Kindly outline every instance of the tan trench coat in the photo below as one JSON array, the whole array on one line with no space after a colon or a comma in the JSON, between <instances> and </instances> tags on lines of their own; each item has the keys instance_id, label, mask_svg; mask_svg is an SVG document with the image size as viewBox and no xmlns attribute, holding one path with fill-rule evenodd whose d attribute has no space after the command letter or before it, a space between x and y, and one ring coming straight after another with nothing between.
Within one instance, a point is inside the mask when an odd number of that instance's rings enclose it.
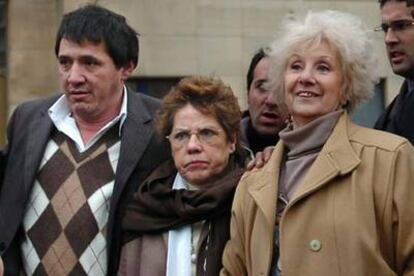
<instances>
[{"instance_id":1,"label":"tan trench coat","mask_svg":"<svg viewBox=\"0 0 414 276\"><path fill-rule=\"evenodd\" d=\"M281 262L283 276L301 276L305 275L326 276L340 275L357 276L414 275L414 151L410 143L403 138L390 134L357 126L351 123L347 115L343 113L334 129L314 163L295 192L282 217L280 226ZM227 243L223 257L224 267L220 275L268 275L271 264L278 180L284 148L283 143L279 141L270 160L264 168L246 173L238 186L233 205L231 227L231 240Z\"/></svg>"}]
</instances>

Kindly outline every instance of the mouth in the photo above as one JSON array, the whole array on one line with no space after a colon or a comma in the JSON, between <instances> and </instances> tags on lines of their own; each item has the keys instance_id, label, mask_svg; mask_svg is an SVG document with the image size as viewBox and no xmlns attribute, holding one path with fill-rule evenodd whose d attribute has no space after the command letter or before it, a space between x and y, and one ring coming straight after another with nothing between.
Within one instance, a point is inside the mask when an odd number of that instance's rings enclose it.
<instances>
[{"instance_id":1,"label":"mouth","mask_svg":"<svg viewBox=\"0 0 414 276\"><path fill-rule=\"evenodd\" d=\"M279 119L279 117L280 117L278 113L274 112L266 111L262 113L262 117L263 117L274 120Z\"/></svg>"},{"instance_id":2,"label":"mouth","mask_svg":"<svg viewBox=\"0 0 414 276\"><path fill-rule=\"evenodd\" d=\"M89 93L85 90L72 89L68 91L70 95L86 94Z\"/></svg>"},{"instance_id":3,"label":"mouth","mask_svg":"<svg viewBox=\"0 0 414 276\"><path fill-rule=\"evenodd\" d=\"M67 95L71 98L75 100L80 100L86 97L90 94L88 91L82 90L69 90Z\"/></svg>"},{"instance_id":4,"label":"mouth","mask_svg":"<svg viewBox=\"0 0 414 276\"><path fill-rule=\"evenodd\" d=\"M296 96L307 98L316 97L320 96L319 95L319 94L312 91L298 91L297 93L296 91Z\"/></svg>"},{"instance_id":5,"label":"mouth","mask_svg":"<svg viewBox=\"0 0 414 276\"><path fill-rule=\"evenodd\" d=\"M390 56L390 61L394 64L396 64L401 63L404 59L405 56L404 52L400 51L390 51L389 58Z\"/></svg>"},{"instance_id":6,"label":"mouth","mask_svg":"<svg viewBox=\"0 0 414 276\"><path fill-rule=\"evenodd\" d=\"M265 112L261 113L259 119L257 123L259 123L264 126L271 127L277 126L281 122L281 118L279 113L272 111L263 111Z\"/></svg>"},{"instance_id":7,"label":"mouth","mask_svg":"<svg viewBox=\"0 0 414 276\"><path fill-rule=\"evenodd\" d=\"M190 162L185 165L185 169L196 169L198 168L203 167L208 164L207 163L206 161L198 160L194 160Z\"/></svg>"}]
</instances>

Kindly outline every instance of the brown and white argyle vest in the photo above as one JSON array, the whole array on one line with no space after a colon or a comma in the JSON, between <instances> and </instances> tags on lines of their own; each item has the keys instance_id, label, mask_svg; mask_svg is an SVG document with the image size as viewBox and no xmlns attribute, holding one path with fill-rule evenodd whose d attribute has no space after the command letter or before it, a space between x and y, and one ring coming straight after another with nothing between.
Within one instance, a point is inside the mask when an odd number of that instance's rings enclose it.
<instances>
[{"instance_id":1,"label":"brown and white argyle vest","mask_svg":"<svg viewBox=\"0 0 414 276\"><path fill-rule=\"evenodd\" d=\"M90 148L82 153L78 151L73 141L61 132L55 131L47 146L27 205L23 222L24 235L21 244L22 260L27 275L106 275L107 266L106 227L108 220L110 201L114 185L115 174L119 156L120 142L119 127L113 127Z\"/></svg>"}]
</instances>

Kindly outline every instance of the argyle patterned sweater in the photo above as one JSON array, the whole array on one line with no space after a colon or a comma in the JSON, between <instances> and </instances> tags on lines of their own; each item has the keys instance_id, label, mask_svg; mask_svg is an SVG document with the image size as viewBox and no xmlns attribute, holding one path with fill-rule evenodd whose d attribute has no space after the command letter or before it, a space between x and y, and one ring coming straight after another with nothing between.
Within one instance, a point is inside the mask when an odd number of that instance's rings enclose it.
<instances>
[{"instance_id":1,"label":"argyle patterned sweater","mask_svg":"<svg viewBox=\"0 0 414 276\"><path fill-rule=\"evenodd\" d=\"M107 267L106 227L108 219L110 202L113 189L116 169L118 161L120 145L119 128L114 126L90 148L82 153L78 151L73 141L61 132L55 131L52 136L47 146L27 205L23 223L24 231L21 246L23 264L27 275L105 275Z\"/></svg>"}]
</instances>

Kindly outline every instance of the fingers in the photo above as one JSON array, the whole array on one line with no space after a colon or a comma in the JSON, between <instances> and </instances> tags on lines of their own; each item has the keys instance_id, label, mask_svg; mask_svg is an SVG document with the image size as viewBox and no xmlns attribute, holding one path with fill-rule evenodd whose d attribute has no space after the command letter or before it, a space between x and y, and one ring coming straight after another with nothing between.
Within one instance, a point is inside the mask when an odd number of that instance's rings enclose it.
<instances>
[{"instance_id":1,"label":"fingers","mask_svg":"<svg viewBox=\"0 0 414 276\"><path fill-rule=\"evenodd\" d=\"M268 162L273 152L275 147L273 146L268 146L270 147L266 147L263 151L263 160L264 164Z\"/></svg>"},{"instance_id":2,"label":"fingers","mask_svg":"<svg viewBox=\"0 0 414 276\"><path fill-rule=\"evenodd\" d=\"M249 161L246 167L246 168L248 171L252 170L255 166L255 159L251 159L253 160Z\"/></svg>"},{"instance_id":3,"label":"fingers","mask_svg":"<svg viewBox=\"0 0 414 276\"><path fill-rule=\"evenodd\" d=\"M269 160L273 152L274 148L274 146L268 146L270 147L266 147L262 152L257 152L254 159L250 161L247 165L246 169L248 170L252 170L254 168L262 168Z\"/></svg>"},{"instance_id":4,"label":"fingers","mask_svg":"<svg viewBox=\"0 0 414 276\"><path fill-rule=\"evenodd\" d=\"M251 170L255 168L259 168L263 167L265 163L263 157L264 159L264 156L262 152L258 152L257 154L256 152L255 158L250 161L247 165L246 169L249 170Z\"/></svg>"}]
</instances>

